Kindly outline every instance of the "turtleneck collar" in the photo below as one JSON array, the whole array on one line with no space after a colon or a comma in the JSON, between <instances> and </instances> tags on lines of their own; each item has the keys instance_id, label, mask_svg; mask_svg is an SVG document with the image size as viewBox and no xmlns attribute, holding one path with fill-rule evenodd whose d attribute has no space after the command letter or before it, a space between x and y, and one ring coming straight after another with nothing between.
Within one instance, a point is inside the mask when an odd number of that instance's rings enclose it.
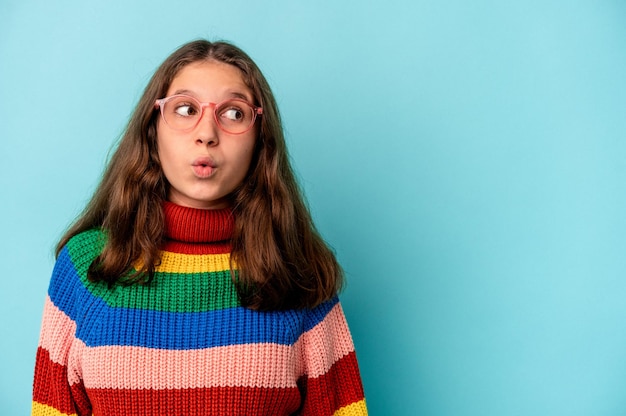
<instances>
[{"instance_id":1,"label":"turtleneck collar","mask_svg":"<svg viewBox=\"0 0 626 416\"><path fill-rule=\"evenodd\" d=\"M165 249L169 251L173 249L178 252L206 252L209 247L215 248L216 243L221 246L225 244L228 246L234 230L234 220L231 208L213 210L207 209L199 209L180 206L166 200L164 204L166 245Z\"/></svg>"}]
</instances>

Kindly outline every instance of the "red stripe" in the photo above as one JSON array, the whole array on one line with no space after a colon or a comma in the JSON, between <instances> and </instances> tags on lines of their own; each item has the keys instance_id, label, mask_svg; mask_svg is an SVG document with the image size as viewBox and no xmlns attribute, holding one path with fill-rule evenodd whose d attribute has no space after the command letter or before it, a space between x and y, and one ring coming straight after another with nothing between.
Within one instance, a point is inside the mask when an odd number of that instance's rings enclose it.
<instances>
[{"instance_id":1,"label":"red stripe","mask_svg":"<svg viewBox=\"0 0 626 416\"><path fill-rule=\"evenodd\" d=\"M281 388L221 387L162 390L135 390L93 389L87 390L92 402L94 414L134 416L163 415L213 415L217 416L234 415L265 415L272 416L289 415L296 411L300 404L300 396L297 388Z\"/></svg>"},{"instance_id":2,"label":"red stripe","mask_svg":"<svg viewBox=\"0 0 626 416\"><path fill-rule=\"evenodd\" d=\"M33 393L33 400L41 404L47 405L57 409L60 413L69 414L75 413L78 409L80 414L88 414L90 411L88 402L81 384L69 385L67 375L67 368L60 364L51 361L49 353L46 349L39 347L37 351L35 369Z\"/></svg>"},{"instance_id":3,"label":"red stripe","mask_svg":"<svg viewBox=\"0 0 626 416\"><path fill-rule=\"evenodd\" d=\"M306 399L305 404L301 412L306 415L327 416L331 416L334 412L340 408L364 399L364 394L355 353L351 352L335 363L327 373L319 377L311 379L301 379L299 384L306 395Z\"/></svg>"},{"instance_id":4,"label":"red stripe","mask_svg":"<svg viewBox=\"0 0 626 416\"><path fill-rule=\"evenodd\" d=\"M181 254L223 254L230 253L232 248L230 242L205 244L197 243L193 244L174 241L167 239L162 249L169 252Z\"/></svg>"}]
</instances>

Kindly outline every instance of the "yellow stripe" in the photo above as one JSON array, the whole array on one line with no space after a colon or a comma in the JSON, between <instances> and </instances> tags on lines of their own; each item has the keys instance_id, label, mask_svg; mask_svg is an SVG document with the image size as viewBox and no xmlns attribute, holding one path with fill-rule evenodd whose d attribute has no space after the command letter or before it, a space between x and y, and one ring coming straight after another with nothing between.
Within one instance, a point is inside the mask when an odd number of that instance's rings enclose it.
<instances>
[{"instance_id":1,"label":"yellow stripe","mask_svg":"<svg viewBox=\"0 0 626 416\"><path fill-rule=\"evenodd\" d=\"M33 401L32 404L32 409L31 416L65 416L69 414L62 413L56 409L50 406ZM68 416L77 416L76 413L73 413Z\"/></svg>"},{"instance_id":2,"label":"yellow stripe","mask_svg":"<svg viewBox=\"0 0 626 416\"><path fill-rule=\"evenodd\" d=\"M161 264L156 267L156 272L169 273L183 273L216 272L230 270L230 254L214 254L202 255L186 254L167 252L162 252ZM142 264L137 262L134 266L135 270L141 270Z\"/></svg>"},{"instance_id":3,"label":"yellow stripe","mask_svg":"<svg viewBox=\"0 0 626 416\"><path fill-rule=\"evenodd\" d=\"M366 406L365 399L360 401L341 408L336 411L332 416L367 416L368 414Z\"/></svg>"}]
</instances>

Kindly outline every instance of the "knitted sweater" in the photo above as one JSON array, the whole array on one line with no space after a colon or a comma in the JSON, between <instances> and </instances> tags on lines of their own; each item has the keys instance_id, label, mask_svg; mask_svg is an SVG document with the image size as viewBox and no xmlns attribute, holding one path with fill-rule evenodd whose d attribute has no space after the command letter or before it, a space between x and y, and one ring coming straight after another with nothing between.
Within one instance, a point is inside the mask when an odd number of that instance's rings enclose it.
<instances>
[{"instance_id":1,"label":"knitted sweater","mask_svg":"<svg viewBox=\"0 0 626 416\"><path fill-rule=\"evenodd\" d=\"M200 210L182 207L166 202L164 206L166 221L166 243L153 280L147 284L107 286L87 280L86 271L103 247L105 234L99 230L86 231L73 237L58 255L44 309L43 323L36 357L32 415L79 415L141 416L148 415L326 415L347 416L367 414L362 386L352 340L339 302L336 297L310 310L260 312L241 307L230 273L230 237L234 228L229 210Z\"/></svg>"}]
</instances>

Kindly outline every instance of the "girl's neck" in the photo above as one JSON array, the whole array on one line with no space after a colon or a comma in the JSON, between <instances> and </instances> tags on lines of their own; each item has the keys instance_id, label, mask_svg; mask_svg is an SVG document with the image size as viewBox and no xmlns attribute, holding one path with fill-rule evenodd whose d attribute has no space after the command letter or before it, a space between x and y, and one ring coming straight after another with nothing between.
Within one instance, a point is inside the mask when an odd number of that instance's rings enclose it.
<instances>
[{"instance_id":1,"label":"girl's neck","mask_svg":"<svg viewBox=\"0 0 626 416\"><path fill-rule=\"evenodd\" d=\"M211 210L200 209L180 206L168 201L164 202L166 250L180 252L193 252L193 254L211 253L220 246L226 246L230 249L230 241L234 228L234 220L231 208Z\"/></svg>"}]
</instances>

